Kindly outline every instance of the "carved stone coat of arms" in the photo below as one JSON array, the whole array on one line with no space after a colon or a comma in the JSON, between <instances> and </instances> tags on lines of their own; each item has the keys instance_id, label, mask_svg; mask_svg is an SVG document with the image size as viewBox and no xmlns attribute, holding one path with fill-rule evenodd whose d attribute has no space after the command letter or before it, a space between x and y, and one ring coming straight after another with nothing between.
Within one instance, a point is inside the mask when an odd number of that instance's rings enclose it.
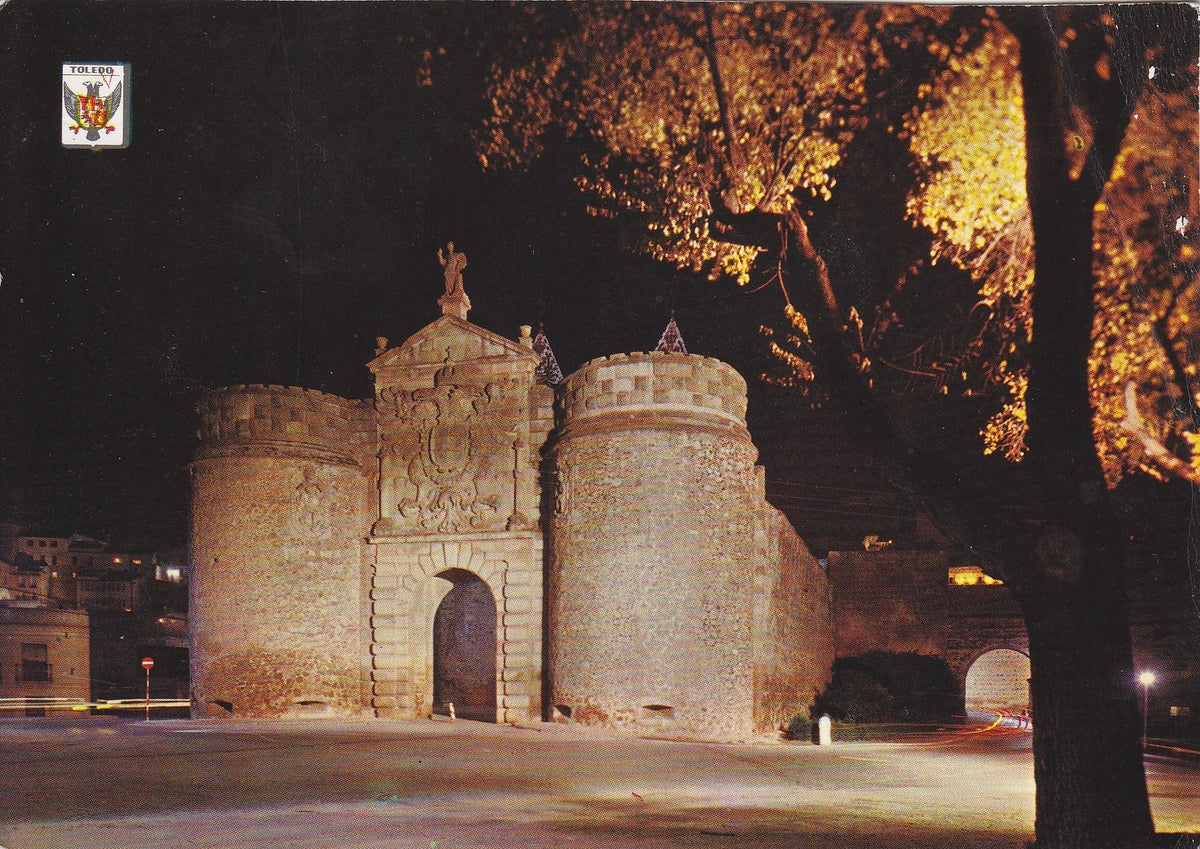
<instances>
[{"instance_id":1,"label":"carved stone coat of arms","mask_svg":"<svg viewBox=\"0 0 1200 849\"><path fill-rule=\"evenodd\" d=\"M452 365L437 371L433 386L409 390L384 386L378 393L377 406L383 415L385 473L392 477L394 503L382 505L385 511L395 510L399 516L413 521L425 532L454 533L480 527L497 514L502 497L487 472L487 460L494 443L502 444L506 441L495 434L506 429L488 411L497 406L503 394L503 384L492 382L482 386L456 382Z\"/></svg>"}]
</instances>

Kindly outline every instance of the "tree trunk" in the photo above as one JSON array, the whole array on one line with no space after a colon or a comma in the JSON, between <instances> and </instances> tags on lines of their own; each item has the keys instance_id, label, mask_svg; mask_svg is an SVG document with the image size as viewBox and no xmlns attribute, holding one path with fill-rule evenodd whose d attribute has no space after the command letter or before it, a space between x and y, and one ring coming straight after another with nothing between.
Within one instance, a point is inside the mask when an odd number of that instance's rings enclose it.
<instances>
[{"instance_id":1,"label":"tree trunk","mask_svg":"<svg viewBox=\"0 0 1200 849\"><path fill-rule=\"evenodd\" d=\"M1140 710L1133 670L1127 604L1120 580L1123 554L1117 528L1092 528L1079 537L1057 525L1051 525L1039 535L1031 553L1043 577L1015 591L1023 607L1030 644L1037 849L1138 849L1150 846L1153 829L1142 760Z\"/></svg>"},{"instance_id":2,"label":"tree trunk","mask_svg":"<svg viewBox=\"0 0 1200 849\"><path fill-rule=\"evenodd\" d=\"M1093 215L1128 120L1129 105L1107 88L1092 66L1107 48L1094 22L1071 10L1012 9L1004 17L1021 44L1021 71L1025 111L1027 186L1034 235L1035 259L1029 380L1026 400L1029 450L1023 469L1032 483L1030 502L1020 509L1026 526L1034 529L1032 545L1014 553L1020 578L1011 586L1024 611L1031 647L1037 849L1135 849L1151 845L1153 829L1140 746L1140 725L1124 584L1124 537L1112 506L1095 448L1088 369L1094 311ZM1067 31L1083 33L1071 48Z\"/></svg>"},{"instance_id":3,"label":"tree trunk","mask_svg":"<svg viewBox=\"0 0 1200 849\"><path fill-rule=\"evenodd\" d=\"M900 438L891 419L864 379L865 362L850 337L825 265L797 211L783 217L759 212L737 214L714 203L714 219L752 244L768 248L780 232L787 235L781 257L798 307L808 320L815 367L855 424L854 437L874 448L893 468L902 489L915 495L948 534L971 547L986 567L996 562L1022 607L1030 640L1037 849L1143 849L1152 845L1153 831L1140 744L1140 724L1124 585L1124 537L1110 500L1094 444L1088 367L1093 319L1093 210L1107 179L1137 91L1128 92L1129 103L1097 79L1106 45L1096 9L1080 11L1079 44L1069 50L1073 10L1007 9L1004 18L1020 41L1026 125L1027 186L1036 250L1029 380L1026 398L1029 453L1019 472L1017 493L994 493L960 480L933 456Z\"/></svg>"}]
</instances>

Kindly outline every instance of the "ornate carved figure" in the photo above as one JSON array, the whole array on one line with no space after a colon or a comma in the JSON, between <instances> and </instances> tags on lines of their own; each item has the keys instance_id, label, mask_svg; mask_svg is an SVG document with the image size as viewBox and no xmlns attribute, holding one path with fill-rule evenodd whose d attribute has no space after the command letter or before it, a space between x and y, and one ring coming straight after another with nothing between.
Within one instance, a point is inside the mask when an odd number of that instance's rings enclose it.
<instances>
[{"instance_id":1,"label":"ornate carved figure","mask_svg":"<svg viewBox=\"0 0 1200 849\"><path fill-rule=\"evenodd\" d=\"M444 267L445 285L445 297L463 293L462 271L467 266L467 259L464 253L454 251L454 242L448 242L446 255L439 247L438 254L439 263Z\"/></svg>"},{"instance_id":2,"label":"ornate carved figure","mask_svg":"<svg viewBox=\"0 0 1200 849\"><path fill-rule=\"evenodd\" d=\"M564 465L560 465L553 476L551 483L554 502L554 511L558 514L564 514L568 509L569 490L568 481L568 467Z\"/></svg>"},{"instance_id":3,"label":"ornate carved figure","mask_svg":"<svg viewBox=\"0 0 1200 849\"><path fill-rule=\"evenodd\" d=\"M416 438L403 438L403 434L396 434L391 449L395 463L408 474L397 479L395 492L407 491L412 495L397 502L396 508L401 516L416 519L421 529L449 533L479 526L498 509L500 498L495 494L480 496L478 481L482 438L488 431L480 418L502 393L500 384L490 383L483 387L458 384L453 380L453 366L447 365L436 373L433 387L406 392L398 391L380 392L380 399Z\"/></svg>"},{"instance_id":4,"label":"ornate carved figure","mask_svg":"<svg viewBox=\"0 0 1200 849\"><path fill-rule=\"evenodd\" d=\"M300 519L300 527L307 530L322 533L328 530L328 519L323 489L317 480L316 468L309 466L305 466L302 471L302 481L296 488Z\"/></svg>"}]
</instances>

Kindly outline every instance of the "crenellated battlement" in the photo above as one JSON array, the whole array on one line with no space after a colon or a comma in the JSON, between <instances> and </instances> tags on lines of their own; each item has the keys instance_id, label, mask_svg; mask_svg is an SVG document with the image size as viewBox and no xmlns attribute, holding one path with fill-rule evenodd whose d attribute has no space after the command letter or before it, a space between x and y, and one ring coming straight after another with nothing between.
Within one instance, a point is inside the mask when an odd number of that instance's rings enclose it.
<instances>
[{"instance_id":1,"label":"crenellated battlement","mask_svg":"<svg viewBox=\"0 0 1200 849\"><path fill-rule=\"evenodd\" d=\"M765 484L746 424L747 383L728 363L687 353L673 318L655 351L594 358L562 382L527 326L515 342L468 323L461 275L467 258L446 245L442 316L394 348L380 336L369 368L376 379L374 398L350 399L302 387L254 384L219 388L198 399L199 450L191 466L190 655L193 714L244 717L313 715L417 718L443 712L510 723L541 720L544 705L560 718L653 734L738 739L777 728L826 683L833 653L826 576L785 520L764 501Z\"/></svg>"},{"instance_id":2,"label":"crenellated battlement","mask_svg":"<svg viewBox=\"0 0 1200 849\"><path fill-rule=\"evenodd\" d=\"M591 360L567 378L562 386L562 407L566 423L597 414L617 412L691 413L714 416L744 427L747 402L746 381L729 365L711 357L656 351L612 355Z\"/></svg>"},{"instance_id":3,"label":"crenellated battlement","mask_svg":"<svg viewBox=\"0 0 1200 849\"><path fill-rule=\"evenodd\" d=\"M275 448L288 445L329 452L352 462L358 457L360 447L374 438L369 402L344 398L316 390L281 385L241 384L210 391L200 399L196 409L200 422L200 455L213 454L229 448L246 448L258 444Z\"/></svg>"}]
</instances>

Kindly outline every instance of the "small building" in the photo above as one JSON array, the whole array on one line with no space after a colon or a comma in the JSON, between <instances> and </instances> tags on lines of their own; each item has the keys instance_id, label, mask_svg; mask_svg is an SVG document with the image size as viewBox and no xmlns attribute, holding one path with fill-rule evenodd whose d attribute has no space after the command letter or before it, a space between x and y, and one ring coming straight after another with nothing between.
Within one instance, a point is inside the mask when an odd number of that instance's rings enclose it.
<instances>
[{"instance_id":1,"label":"small building","mask_svg":"<svg viewBox=\"0 0 1200 849\"><path fill-rule=\"evenodd\" d=\"M45 602L48 597L50 581L50 569L44 561L35 559L22 550L6 559L0 559L0 585L6 598L41 603Z\"/></svg>"},{"instance_id":2,"label":"small building","mask_svg":"<svg viewBox=\"0 0 1200 849\"><path fill-rule=\"evenodd\" d=\"M40 715L71 710L71 706L85 703L89 697L90 675L89 617L86 611L55 609L20 601L0 601L0 708L0 716L17 712L27 715Z\"/></svg>"},{"instance_id":3,"label":"small building","mask_svg":"<svg viewBox=\"0 0 1200 849\"><path fill-rule=\"evenodd\" d=\"M144 586L148 580L145 572L132 569L86 569L78 572L73 579L75 593L73 601L74 606L91 611L118 611L131 612L139 609Z\"/></svg>"}]
</instances>

